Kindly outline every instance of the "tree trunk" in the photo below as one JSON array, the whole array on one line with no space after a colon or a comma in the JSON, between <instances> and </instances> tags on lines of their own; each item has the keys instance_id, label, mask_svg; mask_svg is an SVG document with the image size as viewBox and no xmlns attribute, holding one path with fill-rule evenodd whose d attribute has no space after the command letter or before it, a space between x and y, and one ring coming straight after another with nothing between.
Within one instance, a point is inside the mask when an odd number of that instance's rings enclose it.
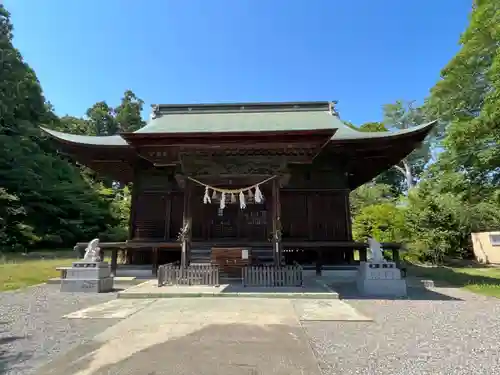
<instances>
[{"instance_id":1,"label":"tree trunk","mask_svg":"<svg viewBox=\"0 0 500 375\"><path fill-rule=\"evenodd\" d=\"M408 192L411 188L412 188L414 187L414 183L411 165L404 159L403 159L401 163L403 164L403 167L397 165L395 166L398 171L402 173L405 178L406 183Z\"/></svg>"}]
</instances>

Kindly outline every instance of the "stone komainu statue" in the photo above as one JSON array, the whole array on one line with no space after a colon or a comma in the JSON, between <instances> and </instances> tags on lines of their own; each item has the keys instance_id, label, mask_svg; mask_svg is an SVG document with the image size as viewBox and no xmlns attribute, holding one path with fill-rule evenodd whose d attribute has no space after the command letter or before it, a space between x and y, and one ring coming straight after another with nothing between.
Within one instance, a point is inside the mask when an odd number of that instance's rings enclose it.
<instances>
[{"instance_id":1,"label":"stone komainu statue","mask_svg":"<svg viewBox=\"0 0 500 375\"><path fill-rule=\"evenodd\" d=\"M101 261L100 256L99 239L96 238L89 242L89 243L85 251L85 254L83 260L86 261L93 262L97 262Z\"/></svg>"},{"instance_id":2,"label":"stone komainu statue","mask_svg":"<svg viewBox=\"0 0 500 375\"><path fill-rule=\"evenodd\" d=\"M382 248L380 243L374 239L373 238L369 238L368 240L369 246L371 252L371 256L372 256L371 260L375 262L385 262L385 257L384 259Z\"/></svg>"}]
</instances>

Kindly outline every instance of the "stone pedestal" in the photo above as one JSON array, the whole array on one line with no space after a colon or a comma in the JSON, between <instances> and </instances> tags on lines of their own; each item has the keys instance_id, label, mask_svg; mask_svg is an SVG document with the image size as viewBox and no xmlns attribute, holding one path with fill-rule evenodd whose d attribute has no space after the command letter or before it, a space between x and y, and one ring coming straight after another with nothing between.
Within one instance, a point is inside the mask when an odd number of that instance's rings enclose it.
<instances>
[{"instance_id":1,"label":"stone pedestal","mask_svg":"<svg viewBox=\"0 0 500 375\"><path fill-rule=\"evenodd\" d=\"M109 264L105 262L78 261L73 263L72 267L58 268L62 271L61 284L61 292L83 292L98 293L113 291L113 278L111 275Z\"/></svg>"},{"instance_id":2,"label":"stone pedestal","mask_svg":"<svg viewBox=\"0 0 500 375\"><path fill-rule=\"evenodd\" d=\"M401 273L394 262L361 262L358 270L357 279L357 284L358 290L361 294L369 296L404 297L407 296L407 289L406 280L401 277Z\"/></svg>"}]
</instances>

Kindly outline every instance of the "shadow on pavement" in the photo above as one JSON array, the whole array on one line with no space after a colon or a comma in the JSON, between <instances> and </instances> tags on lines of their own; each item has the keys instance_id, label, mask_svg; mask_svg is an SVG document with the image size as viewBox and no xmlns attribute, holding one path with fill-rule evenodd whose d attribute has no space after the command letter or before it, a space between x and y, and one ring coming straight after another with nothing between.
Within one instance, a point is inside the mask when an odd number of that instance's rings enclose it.
<instances>
[{"instance_id":1,"label":"shadow on pavement","mask_svg":"<svg viewBox=\"0 0 500 375\"><path fill-rule=\"evenodd\" d=\"M424 278L432 279L436 287L463 287L471 284L488 285L496 286L500 287L500 269L499 272L499 278L491 277L487 275L473 275L455 271L453 268L443 266L431 267L427 267L416 265L412 265L408 267L408 275ZM489 271L490 270L495 270L491 267L479 266L470 266L465 268Z\"/></svg>"},{"instance_id":2,"label":"shadow on pavement","mask_svg":"<svg viewBox=\"0 0 500 375\"><path fill-rule=\"evenodd\" d=\"M16 341L25 339L28 337L20 336L5 336L0 338L0 374L4 374L11 369L18 365L27 360L31 357L31 353L24 352L13 350L8 351L8 345ZM1 325L8 324L5 322L0 322Z\"/></svg>"},{"instance_id":3,"label":"shadow on pavement","mask_svg":"<svg viewBox=\"0 0 500 375\"><path fill-rule=\"evenodd\" d=\"M328 293L329 291L319 285L308 285L292 287L282 287L278 286L274 287L244 286L241 284L230 284L224 288L220 293L238 293L242 294L247 293L260 293L264 294L269 293L275 294L284 293Z\"/></svg>"},{"instance_id":4,"label":"shadow on pavement","mask_svg":"<svg viewBox=\"0 0 500 375\"><path fill-rule=\"evenodd\" d=\"M115 374L126 375L130 374L159 375L195 374L214 375L251 375L256 374L291 375L307 374L312 375L320 375L318 364L303 330L297 326L277 325L261 326L244 324L216 325L205 327L193 333L161 343L153 345L113 364L103 366L90 373L94 375L102 375ZM97 342L82 345L39 369L37 375L71 375L80 371L90 370L95 356L91 353L99 349L103 350ZM101 352L100 356L114 354ZM125 337L122 345L127 346Z\"/></svg>"},{"instance_id":5,"label":"shadow on pavement","mask_svg":"<svg viewBox=\"0 0 500 375\"><path fill-rule=\"evenodd\" d=\"M338 293L340 299L349 300L418 300L441 301L461 301L462 299L453 297L427 289L422 286L408 286L407 291L407 297L399 297L365 296L361 295L358 291L355 283L339 283L337 284L332 284L331 288Z\"/></svg>"}]
</instances>

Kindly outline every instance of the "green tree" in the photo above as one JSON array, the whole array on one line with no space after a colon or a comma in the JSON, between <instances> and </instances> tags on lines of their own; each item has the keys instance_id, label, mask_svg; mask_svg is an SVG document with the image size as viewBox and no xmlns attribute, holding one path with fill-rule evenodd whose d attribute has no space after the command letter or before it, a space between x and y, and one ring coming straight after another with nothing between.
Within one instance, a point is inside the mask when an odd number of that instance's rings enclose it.
<instances>
[{"instance_id":1,"label":"green tree","mask_svg":"<svg viewBox=\"0 0 500 375\"><path fill-rule=\"evenodd\" d=\"M366 241L370 236L381 242L398 242L402 241L405 235L405 225L403 209L398 207L392 203L379 203L363 207L355 217L353 221L353 236L356 241Z\"/></svg>"},{"instance_id":2,"label":"green tree","mask_svg":"<svg viewBox=\"0 0 500 375\"><path fill-rule=\"evenodd\" d=\"M407 102L399 100L394 103L384 105L384 118L383 122L386 128L390 130L405 130L421 124L425 122L425 112L420 107L414 107L414 102ZM426 165L429 161L431 156L430 150L431 146L431 139L426 139L420 146L406 157L398 164L394 166L404 179L406 187L408 191L415 186L416 182L423 172Z\"/></svg>"},{"instance_id":3,"label":"green tree","mask_svg":"<svg viewBox=\"0 0 500 375\"><path fill-rule=\"evenodd\" d=\"M462 174L475 190L481 190L480 196L484 197L492 193L498 186L500 175L500 26L500 4L493 0L484 0L475 2L475 8L471 15L469 26L460 39L462 47L457 54L441 72L442 79L435 86L426 102L426 111L441 119L446 128L446 136L443 143L444 150L439 159L439 167L441 171L456 172Z\"/></svg>"},{"instance_id":4,"label":"green tree","mask_svg":"<svg viewBox=\"0 0 500 375\"><path fill-rule=\"evenodd\" d=\"M145 124L141 116L141 111L142 111L144 102L134 94L130 89L125 92L120 105L114 109L115 114L115 119L121 132L133 132L143 127Z\"/></svg>"},{"instance_id":5,"label":"green tree","mask_svg":"<svg viewBox=\"0 0 500 375\"><path fill-rule=\"evenodd\" d=\"M81 176L79 170L61 158L42 135L37 127L41 124L53 126L58 122L58 118L50 111L51 105L45 102L40 85L33 70L24 62L21 55L12 44L12 27L7 10L0 4L0 48L2 59L0 73L0 180L2 184L2 190L0 194L1 232L2 240L0 246L4 249L14 250L43 244L52 245L67 245L96 235L106 227L113 219L109 212L109 204L98 195Z\"/></svg>"},{"instance_id":6,"label":"green tree","mask_svg":"<svg viewBox=\"0 0 500 375\"><path fill-rule=\"evenodd\" d=\"M99 136L112 135L116 134L119 130L119 126L114 116L114 110L106 102L102 101L98 102L88 109L86 113L88 121L93 129L93 133Z\"/></svg>"},{"instance_id":7,"label":"green tree","mask_svg":"<svg viewBox=\"0 0 500 375\"><path fill-rule=\"evenodd\" d=\"M491 230L500 222L500 213L496 204L486 201L475 204L468 202L464 194L460 195L433 191L429 191L428 186L421 185L409 195L408 204L405 215L407 231L413 250L425 260L431 260L437 263L441 262L445 256L460 257L469 257L471 254L470 233L478 231Z\"/></svg>"},{"instance_id":8,"label":"green tree","mask_svg":"<svg viewBox=\"0 0 500 375\"><path fill-rule=\"evenodd\" d=\"M381 122L369 122L361 125L358 130L360 131L367 132L387 132L388 130L385 125Z\"/></svg>"},{"instance_id":9,"label":"green tree","mask_svg":"<svg viewBox=\"0 0 500 375\"><path fill-rule=\"evenodd\" d=\"M375 179L376 183L381 183L391 185L397 192L401 193L409 190L414 187L416 183L424 171L425 167L429 161L431 156L432 138L425 140L421 146L387 171L383 173ZM415 107L413 102L407 102L399 100L394 103L384 105L383 109L384 117L383 122L371 122L363 124L359 128L360 131L369 132L384 132L398 130L405 130L424 123L426 118L426 114L422 108Z\"/></svg>"},{"instance_id":10,"label":"green tree","mask_svg":"<svg viewBox=\"0 0 500 375\"><path fill-rule=\"evenodd\" d=\"M365 207L378 204L393 203L395 200L394 191L390 185L382 184L377 184L373 182L362 185L350 193L350 198L351 213L354 216L358 215Z\"/></svg>"},{"instance_id":11,"label":"green tree","mask_svg":"<svg viewBox=\"0 0 500 375\"><path fill-rule=\"evenodd\" d=\"M441 72L441 80L432 88L430 97L425 101L424 110L428 116L441 119L442 150L437 159L423 176L423 180L409 198L407 217L408 230L413 247L426 257L438 262L445 256L470 256L470 232L496 229L500 228L500 179L500 2L493 0L476 1L467 29L460 39L461 49Z\"/></svg>"},{"instance_id":12,"label":"green tree","mask_svg":"<svg viewBox=\"0 0 500 375\"><path fill-rule=\"evenodd\" d=\"M97 135L96 128L91 122L91 121L67 115L60 118L52 127L56 130L72 134L81 135Z\"/></svg>"}]
</instances>

